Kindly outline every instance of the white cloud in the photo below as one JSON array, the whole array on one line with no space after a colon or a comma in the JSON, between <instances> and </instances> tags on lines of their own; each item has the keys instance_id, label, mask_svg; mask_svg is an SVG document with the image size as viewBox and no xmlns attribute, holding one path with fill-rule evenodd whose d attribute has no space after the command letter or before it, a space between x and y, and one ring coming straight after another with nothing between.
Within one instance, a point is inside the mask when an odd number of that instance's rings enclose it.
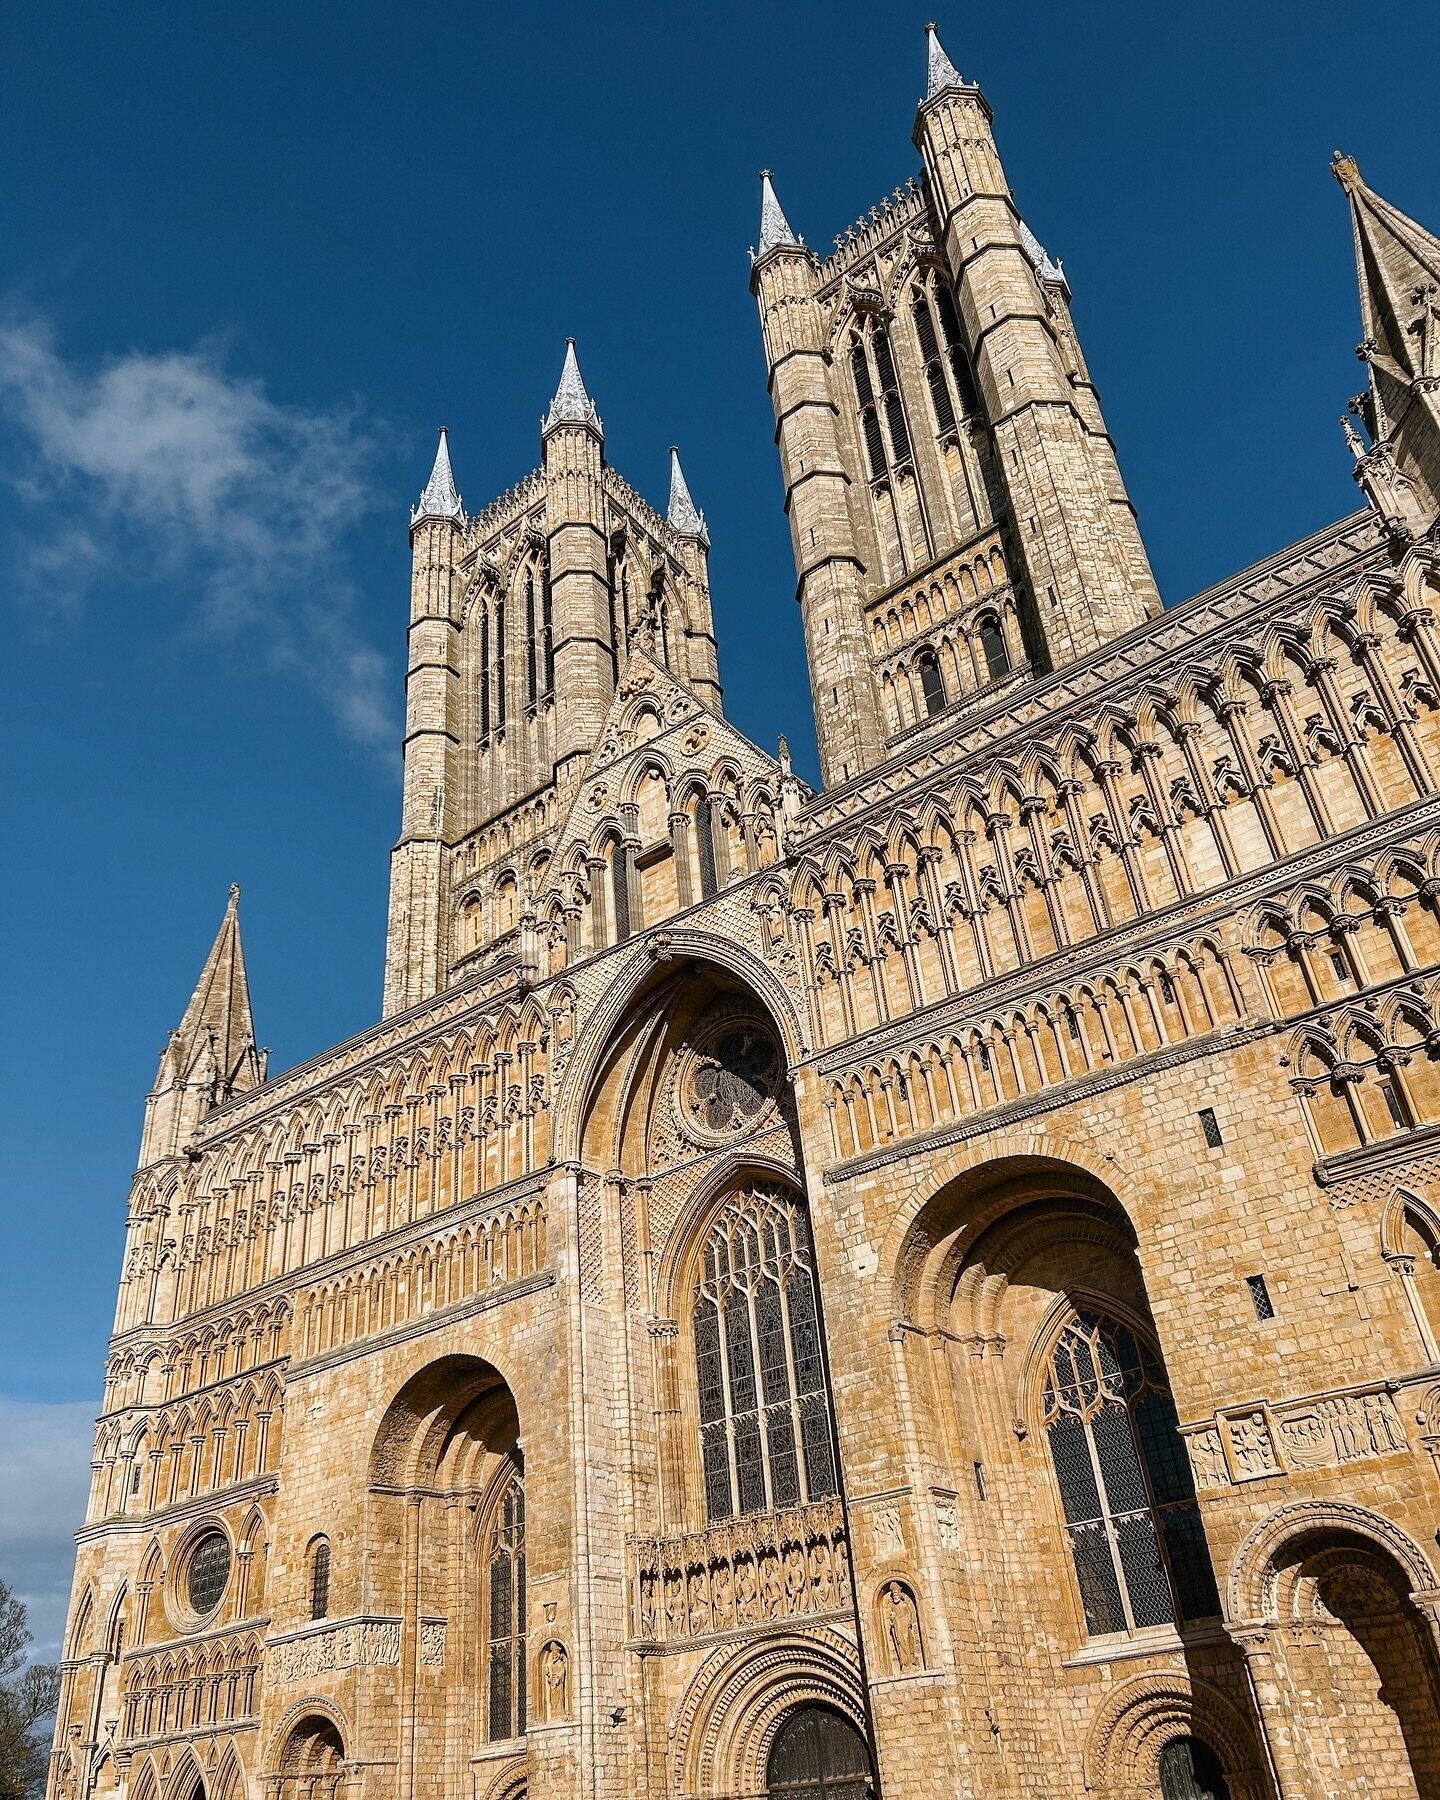
<instances>
[{"instance_id":1,"label":"white cloud","mask_svg":"<svg viewBox=\"0 0 1440 1800\"><path fill-rule=\"evenodd\" d=\"M355 633L353 584L343 572L347 537L374 501L368 473L374 444L352 409L317 414L273 401L260 383L228 372L215 345L158 353L131 352L87 369L65 359L43 321L0 322L0 411L13 427L21 454L3 475L30 507L49 516L21 553L21 580L72 606L106 573L132 581L166 581L198 595L202 622L217 634L245 630L246 647L263 646L274 663L312 685L350 738L389 750L399 739L387 705L385 659Z\"/></svg>"},{"instance_id":2,"label":"white cloud","mask_svg":"<svg viewBox=\"0 0 1440 1800\"><path fill-rule=\"evenodd\" d=\"M82 1522L87 1501L96 1404L91 1402L39 1403L0 1397L0 1457L5 1473L0 1485L0 1577L26 1605L35 1642L29 1654L42 1661L58 1656L68 1602L75 1554L73 1534Z\"/></svg>"}]
</instances>

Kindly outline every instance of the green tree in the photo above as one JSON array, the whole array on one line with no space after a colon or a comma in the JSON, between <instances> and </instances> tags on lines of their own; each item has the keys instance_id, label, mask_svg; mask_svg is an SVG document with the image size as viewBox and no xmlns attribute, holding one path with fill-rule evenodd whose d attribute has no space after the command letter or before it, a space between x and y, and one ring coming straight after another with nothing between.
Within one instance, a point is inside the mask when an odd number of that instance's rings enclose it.
<instances>
[{"instance_id":1,"label":"green tree","mask_svg":"<svg viewBox=\"0 0 1440 1800\"><path fill-rule=\"evenodd\" d=\"M48 1761L48 1735L36 1731L55 1712L59 1690L59 1669L51 1665L26 1664L25 1652L32 1639L24 1604L0 1580L0 1800L33 1800L44 1792Z\"/></svg>"}]
</instances>

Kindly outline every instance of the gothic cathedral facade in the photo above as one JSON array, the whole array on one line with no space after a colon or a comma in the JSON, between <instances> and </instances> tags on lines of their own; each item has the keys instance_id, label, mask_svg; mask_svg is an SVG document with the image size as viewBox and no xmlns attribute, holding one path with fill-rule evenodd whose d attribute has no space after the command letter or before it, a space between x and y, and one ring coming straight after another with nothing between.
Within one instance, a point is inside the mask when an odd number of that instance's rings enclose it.
<instances>
[{"instance_id":1,"label":"gothic cathedral facade","mask_svg":"<svg viewBox=\"0 0 1440 1800\"><path fill-rule=\"evenodd\" d=\"M1440 1770L1440 243L1335 161L1354 231L1368 384L1345 418L1361 509L1181 605L1163 610L1056 265L1016 213L982 94L929 33L916 174L819 257L790 227L767 175L752 276L774 409L824 778L817 792L724 720L707 572L708 532L674 455L663 517L615 471L572 344L541 432L539 467L476 514L463 508L445 439L414 513L402 829L393 857L383 1018L353 1041L269 1079L253 1033L235 898L148 1100L66 1643L51 1800L824 1800L1037 1797L1432 1800Z\"/></svg>"}]
</instances>

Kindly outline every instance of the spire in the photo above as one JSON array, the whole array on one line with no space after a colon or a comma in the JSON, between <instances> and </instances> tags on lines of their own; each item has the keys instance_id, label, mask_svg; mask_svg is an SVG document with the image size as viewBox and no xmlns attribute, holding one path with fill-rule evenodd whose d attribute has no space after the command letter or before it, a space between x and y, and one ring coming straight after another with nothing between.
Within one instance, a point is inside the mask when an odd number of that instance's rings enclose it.
<instances>
[{"instance_id":1,"label":"spire","mask_svg":"<svg viewBox=\"0 0 1440 1800\"><path fill-rule=\"evenodd\" d=\"M171 1047L179 1048L188 1069L207 1048L213 1052L220 1099L229 1098L231 1091L244 1091L260 1082L248 985L238 922L239 886L232 884L224 917Z\"/></svg>"},{"instance_id":2,"label":"spire","mask_svg":"<svg viewBox=\"0 0 1440 1800\"><path fill-rule=\"evenodd\" d=\"M576 424L588 426L603 438L603 428L595 406L586 389L580 371L573 338L566 338L567 349L558 386L542 425L542 431L547 432L562 424Z\"/></svg>"},{"instance_id":3,"label":"spire","mask_svg":"<svg viewBox=\"0 0 1440 1800\"><path fill-rule=\"evenodd\" d=\"M1371 444L1367 450L1351 426L1346 435L1356 459L1354 475L1389 529L1402 541L1433 528L1440 509L1440 240L1367 187L1354 159L1336 152L1331 167L1349 201L1364 335L1357 351L1368 370L1368 389L1349 403L1370 432Z\"/></svg>"},{"instance_id":4,"label":"spire","mask_svg":"<svg viewBox=\"0 0 1440 1800\"><path fill-rule=\"evenodd\" d=\"M949 58L940 42L936 23L932 21L925 25L927 40L927 78L925 99L929 100L948 88L961 88L974 84L967 84Z\"/></svg>"},{"instance_id":5,"label":"spire","mask_svg":"<svg viewBox=\"0 0 1440 1800\"><path fill-rule=\"evenodd\" d=\"M1062 265L1052 259L1021 216L1018 220L1018 229L1024 251L1042 280L1067 286Z\"/></svg>"},{"instance_id":6,"label":"spire","mask_svg":"<svg viewBox=\"0 0 1440 1800\"><path fill-rule=\"evenodd\" d=\"M773 188L771 170L765 169L760 172L762 184L762 196L759 241L752 255L756 261L778 246L797 246L802 242L791 229Z\"/></svg>"},{"instance_id":7,"label":"spire","mask_svg":"<svg viewBox=\"0 0 1440 1800\"><path fill-rule=\"evenodd\" d=\"M1406 407L1412 383L1440 376L1440 318L1436 311L1440 293L1440 241L1364 184L1355 160L1335 152L1332 168L1349 200L1356 255L1364 337L1359 353L1370 366L1379 414L1376 435L1381 435Z\"/></svg>"},{"instance_id":8,"label":"spire","mask_svg":"<svg viewBox=\"0 0 1440 1800\"><path fill-rule=\"evenodd\" d=\"M412 525L427 517L447 517L464 520L463 504L455 486L448 447L448 429L441 425L435 462L428 482L411 514Z\"/></svg>"},{"instance_id":9,"label":"spire","mask_svg":"<svg viewBox=\"0 0 1440 1800\"><path fill-rule=\"evenodd\" d=\"M710 541L703 514L695 505L683 473L677 447L672 445L669 449L670 463L670 483L667 516L667 523L682 535L698 538L708 549Z\"/></svg>"},{"instance_id":10,"label":"spire","mask_svg":"<svg viewBox=\"0 0 1440 1800\"><path fill-rule=\"evenodd\" d=\"M225 914L178 1029L173 1031L161 1055L155 1084L148 1098L141 1142L140 1167L180 1154L213 1108L260 1085L265 1079L267 1053L256 1048L238 919L239 887L232 885Z\"/></svg>"}]
</instances>

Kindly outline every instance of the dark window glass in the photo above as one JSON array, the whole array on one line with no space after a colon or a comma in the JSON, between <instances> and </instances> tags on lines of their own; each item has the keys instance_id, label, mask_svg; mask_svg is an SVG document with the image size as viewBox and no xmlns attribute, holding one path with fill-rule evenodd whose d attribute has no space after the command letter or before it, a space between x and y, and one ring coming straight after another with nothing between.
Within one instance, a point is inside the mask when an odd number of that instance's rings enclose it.
<instances>
[{"instance_id":1,"label":"dark window glass","mask_svg":"<svg viewBox=\"0 0 1440 1800\"><path fill-rule=\"evenodd\" d=\"M495 634L494 653L495 675L495 722L497 730L503 730L506 723L506 642L505 605L502 599L495 608Z\"/></svg>"},{"instance_id":2,"label":"dark window glass","mask_svg":"<svg viewBox=\"0 0 1440 1800\"><path fill-rule=\"evenodd\" d=\"M887 335L882 331L876 331L873 340L876 367L880 377L883 403L894 457L897 463L908 463L911 459L910 440L894 362Z\"/></svg>"},{"instance_id":3,"label":"dark window glass","mask_svg":"<svg viewBox=\"0 0 1440 1800\"><path fill-rule=\"evenodd\" d=\"M526 692L527 704L534 707L538 696L538 648L535 586L533 570L527 569L525 579L526 674Z\"/></svg>"},{"instance_id":4,"label":"dark window glass","mask_svg":"<svg viewBox=\"0 0 1440 1800\"><path fill-rule=\"evenodd\" d=\"M937 309L963 413L968 415L980 411L979 399L952 292L947 285L941 284L936 291Z\"/></svg>"},{"instance_id":5,"label":"dark window glass","mask_svg":"<svg viewBox=\"0 0 1440 1800\"><path fill-rule=\"evenodd\" d=\"M186 1577L186 1590L192 1610L199 1615L208 1615L218 1606L227 1585L230 1568L230 1550L228 1540L222 1532L211 1530L198 1540L190 1556Z\"/></svg>"},{"instance_id":6,"label":"dark window glass","mask_svg":"<svg viewBox=\"0 0 1440 1800\"><path fill-rule=\"evenodd\" d=\"M331 1558L330 1545L323 1538L316 1545L312 1553L310 1595L312 1619L322 1619L328 1616Z\"/></svg>"},{"instance_id":7,"label":"dark window glass","mask_svg":"<svg viewBox=\"0 0 1440 1800\"><path fill-rule=\"evenodd\" d=\"M980 626L981 645L989 679L997 679L1009 672L1010 665L1009 654L999 622L993 616L985 619Z\"/></svg>"},{"instance_id":8,"label":"dark window glass","mask_svg":"<svg viewBox=\"0 0 1440 1800\"><path fill-rule=\"evenodd\" d=\"M523 1485L518 1471L511 1479L496 1507L490 1533L487 1576L486 1637L487 1673L487 1740L504 1741L524 1734L526 1726L525 1669L525 1565Z\"/></svg>"},{"instance_id":9,"label":"dark window glass","mask_svg":"<svg viewBox=\"0 0 1440 1800\"><path fill-rule=\"evenodd\" d=\"M1379 1084L1379 1090L1392 1125L1399 1131L1408 1128L1410 1121L1406 1110L1394 1083L1388 1079Z\"/></svg>"},{"instance_id":10,"label":"dark window glass","mask_svg":"<svg viewBox=\"0 0 1440 1800\"><path fill-rule=\"evenodd\" d=\"M480 734L482 741L488 739L491 728L491 655L490 651L491 625L490 613L487 608L480 615Z\"/></svg>"},{"instance_id":11,"label":"dark window glass","mask_svg":"<svg viewBox=\"0 0 1440 1800\"><path fill-rule=\"evenodd\" d=\"M631 933L630 897L629 890L629 856L624 845L617 843L612 846L611 859L615 939L617 943L626 941Z\"/></svg>"},{"instance_id":12,"label":"dark window glass","mask_svg":"<svg viewBox=\"0 0 1440 1800\"><path fill-rule=\"evenodd\" d=\"M917 668L920 676L923 696L927 714L934 716L945 708L946 698L943 680L937 657L930 651L923 651L917 660Z\"/></svg>"},{"instance_id":13,"label":"dark window glass","mask_svg":"<svg viewBox=\"0 0 1440 1800\"><path fill-rule=\"evenodd\" d=\"M1257 1275L1246 1278L1246 1283L1257 1319L1265 1322L1275 1317L1274 1304L1269 1294L1267 1281L1263 1275Z\"/></svg>"},{"instance_id":14,"label":"dark window glass","mask_svg":"<svg viewBox=\"0 0 1440 1800\"><path fill-rule=\"evenodd\" d=\"M1214 1109L1206 1108L1200 1111L1199 1116L1206 1145L1211 1149L1221 1147L1223 1140Z\"/></svg>"},{"instance_id":15,"label":"dark window glass","mask_svg":"<svg viewBox=\"0 0 1440 1800\"><path fill-rule=\"evenodd\" d=\"M715 848L715 824L710 802L703 799L697 803L694 816L700 876L701 898L711 898L718 888L717 864Z\"/></svg>"},{"instance_id":16,"label":"dark window glass","mask_svg":"<svg viewBox=\"0 0 1440 1800\"><path fill-rule=\"evenodd\" d=\"M1082 1312L1066 1327L1052 1354L1044 1395L1047 1434L1088 1630L1095 1636L1218 1613L1218 1596L1175 1409L1158 1356L1122 1323Z\"/></svg>"},{"instance_id":17,"label":"dark window glass","mask_svg":"<svg viewBox=\"0 0 1440 1800\"><path fill-rule=\"evenodd\" d=\"M735 1199L718 1219L702 1257L703 1273L695 1302L694 1328L707 1513L711 1520L789 1505L835 1493L838 1488L831 1412L821 1349L810 1240L804 1213L788 1194L755 1192Z\"/></svg>"},{"instance_id":18,"label":"dark window glass","mask_svg":"<svg viewBox=\"0 0 1440 1800\"><path fill-rule=\"evenodd\" d=\"M548 564L542 571L542 621L544 693L547 697L554 694L554 648L552 591ZM613 633L613 619L612 615L612 637Z\"/></svg>"}]
</instances>

